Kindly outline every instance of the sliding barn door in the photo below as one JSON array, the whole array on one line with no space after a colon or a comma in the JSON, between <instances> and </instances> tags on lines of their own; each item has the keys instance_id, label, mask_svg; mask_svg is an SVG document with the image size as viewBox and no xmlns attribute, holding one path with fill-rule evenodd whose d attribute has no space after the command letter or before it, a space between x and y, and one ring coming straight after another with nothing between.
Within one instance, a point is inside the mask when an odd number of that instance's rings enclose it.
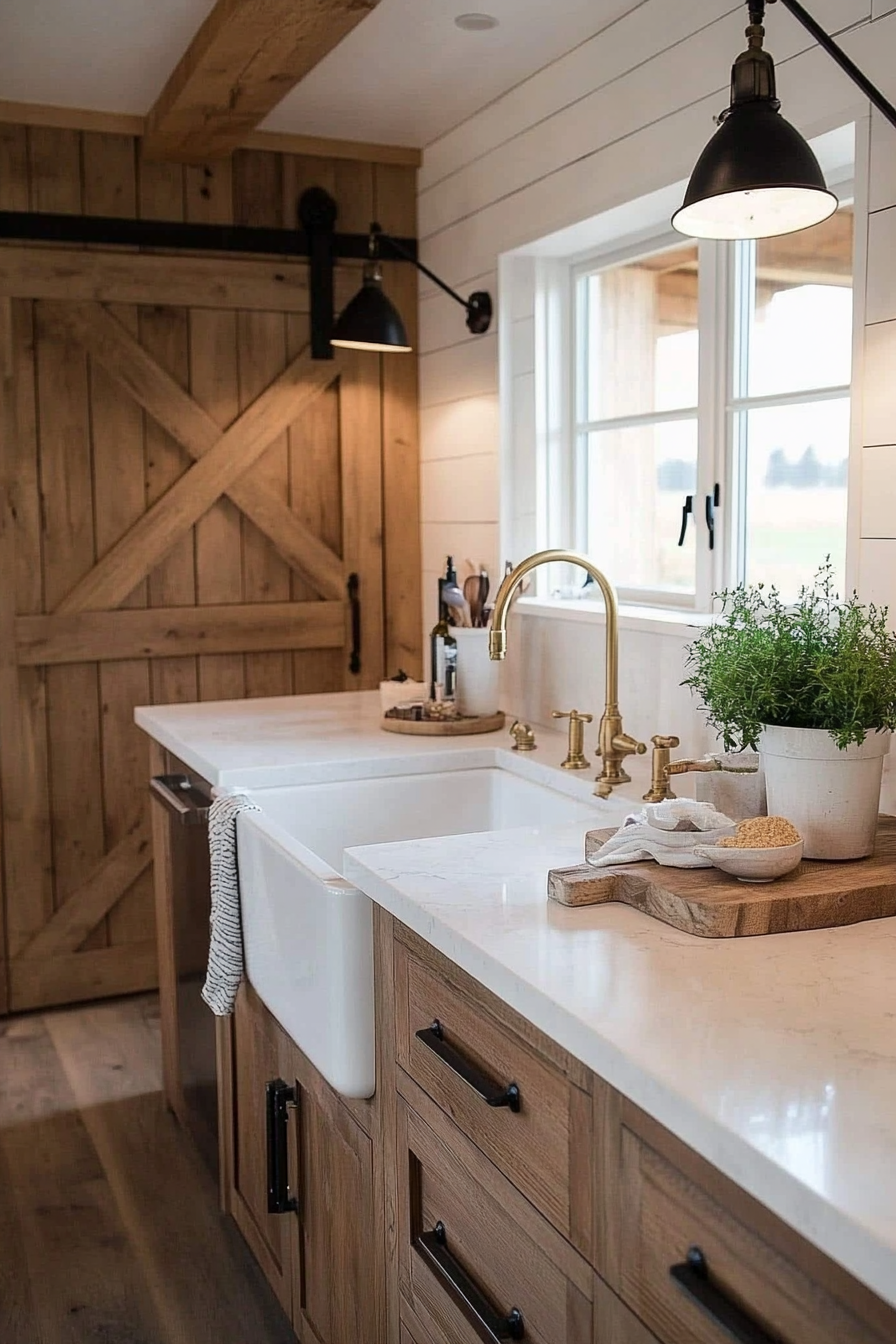
<instances>
[{"instance_id":1,"label":"sliding barn door","mask_svg":"<svg viewBox=\"0 0 896 1344\"><path fill-rule=\"evenodd\" d=\"M379 359L351 352L329 363L309 358L305 269L256 263L9 248L0 248L0 288L16 295L0 299L0 361L3 377L0 645L0 738L9 1009L18 1010L141 989L156 983L145 741L132 722L134 705L373 687L383 674L382 413ZM354 651L347 580L357 574L363 645ZM349 671L353 651L360 654L360 672Z\"/></svg>"}]
</instances>

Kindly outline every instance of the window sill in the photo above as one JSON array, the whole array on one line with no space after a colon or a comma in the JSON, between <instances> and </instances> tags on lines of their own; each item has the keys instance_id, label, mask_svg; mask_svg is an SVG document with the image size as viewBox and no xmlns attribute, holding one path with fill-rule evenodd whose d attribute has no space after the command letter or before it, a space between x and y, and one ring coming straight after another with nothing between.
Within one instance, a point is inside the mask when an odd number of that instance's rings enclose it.
<instances>
[{"instance_id":1,"label":"window sill","mask_svg":"<svg viewBox=\"0 0 896 1344\"><path fill-rule=\"evenodd\" d=\"M625 630L685 636L691 631L703 628L712 622L713 616L707 613L626 603L619 605L619 628ZM595 600L536 597L521 597L513 606L520 615L605 625L605 613L603 603Z\"/></svg>"}]
</instances>

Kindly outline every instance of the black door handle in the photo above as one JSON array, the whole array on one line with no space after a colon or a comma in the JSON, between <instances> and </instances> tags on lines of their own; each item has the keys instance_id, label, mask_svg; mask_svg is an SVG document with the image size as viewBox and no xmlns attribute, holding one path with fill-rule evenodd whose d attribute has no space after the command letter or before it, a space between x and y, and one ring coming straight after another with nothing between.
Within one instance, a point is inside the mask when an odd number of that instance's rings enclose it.
<instances>
[{"instance_id":1,"label":"black door handle","mask_svg":"<svg viewBox=\"0 0 896 1344\"><path fill-rule=\"evenodd\" d=\"M684 505L682 507L681 529L677 544L680 548L684 545L688 523L688 517L693 514L693 496L689 494L686 496Z\"/></svg>"},{"instance_id":2,"label":"black door handle","mask_svg":"<svg viewBox=\"0 0 896 1344\"><path fill-rule=\"evenodd\" d=\"M781 1344L780 1340L769 1334L718 1288L711 1281L705 1257L699 1247L693 1246L688 1249L686 1262L670 1266L670 1275L701 1310L726 1332L728 1337L737 1344Z\"/></svg>"},{"instance_id":3,"label":"black door handle","mask_svg":"<svg viewBox=\"0 0 896 1344\"><path fill-rule=\"evenodd\" d=\"M520 1111L521 1101L520 1088L513 1082L503 1088L494 1083L459 1052L445 1041L441 1023L436 1019L430 1027L416 1031L416 1038L443 1061L491 1107L507 1107L516 1114Z\"/></svg>"},{"instance_id":4,"label":"black door handle","mask_svg":"<svg viewBox=\"0 0 896 1344\"><path fill-rule=\"evenodd\" d=\"M521 1340L525 1338L525 1327L522 1313L515 1307L505 1317L490 1303L478 1286L451 1254L447 1247L447 1236L444 1224L440 1220L432 1231L418 1235L414 1242L415 1248L443 1285L485 1344L497 1344L506 1340Z\"/></svg>"},{"instance_id":5,"label":"black door handle","mask_svg":"<svg viewBox=\"0 0 896 1344\"><path fill-rule=\"evenodd\" d=\"M288 1105L296 1102L296 1090L280 1077L266 1083L266 1143L268 1212L274 1214L290 1212L297 1208L297 1199L289 1195L288 1164Z\"/></svg>"},{"instance_id":6,"label":"black door handle","mask_svg":"<svg viewBox=\"0 0 896 1344\"><path fill-rule=\"evenodd\" d=\"M355 676L361 672L361 612L359 592L359 577L357 573L350 573L347 582L347 590L351 613L351 634L352 642L349 663L349 672Z\"/></svg>"},{"instance_id":7,"label":"black door handle","mask_svg":"<svg viewBox=\"0 0 896 1344\"><path fill-rule=\"evenodd\" d=\"M715 508L719 507L720 499L720 487L717 482L712 493L705 496L705 517L709 535L709 541L708 543L710 551L714 550L715 538Z\"/></svg>"}]
</instances>

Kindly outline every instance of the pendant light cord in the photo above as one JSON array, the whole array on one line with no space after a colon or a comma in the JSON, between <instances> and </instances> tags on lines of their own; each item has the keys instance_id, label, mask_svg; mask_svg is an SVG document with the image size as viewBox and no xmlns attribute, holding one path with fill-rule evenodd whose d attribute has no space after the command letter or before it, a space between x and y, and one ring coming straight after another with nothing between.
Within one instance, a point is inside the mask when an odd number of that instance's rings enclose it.
<instances>
[{"instance_id":1,"label":"pendant light cord","mask_svg":"<svg viewBox=\"0 0 896 1344\"><path fill-rule=\"evenodd\" d=\"M851 59L806 10L799 0L768 0L768 3L781 3L831 57L862 91L870 101L892 125L896 126L896 109L864 74ZM765 6L749 0L751 22L761 22ZM756 10L761 14L758 20L753 17Z\"/></svg>"}]
</instances>

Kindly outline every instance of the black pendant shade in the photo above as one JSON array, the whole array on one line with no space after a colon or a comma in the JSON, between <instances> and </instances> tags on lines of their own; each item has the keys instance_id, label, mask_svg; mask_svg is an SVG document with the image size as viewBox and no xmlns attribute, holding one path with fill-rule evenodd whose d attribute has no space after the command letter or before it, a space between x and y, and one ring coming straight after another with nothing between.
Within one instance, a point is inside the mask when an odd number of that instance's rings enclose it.
<instances>
[{"instance_id":1,"label":"black pendant shade","mask_svg":"<svg viewBox=\"0 0 896 1344\"><path fill-rule=\"evenodd\" d=\"M693 170L682 206L673 217L673 226L681 232L697 238L752 239L781 235L807 228L828 218L837 208L837 198L828 189L819 162L803 136L781 116L777 97L774 61L763 48L765 0L747 0L750 22L746 30L748 48L738 56L732 69L730 107L721 115L719 128L707 145ZM820 31L796 0L783 0L787 8L843 63L848 59Z\"/></svg>"},{"instance_id":2,"label":"black pendant shade","mask_svg":"<svg viewBox=\"0 0 896 1344\"><path fill-rule=\"evenodd\" d=\"M734 105L701 155L691 176L682 207L673 218L673 227L690 236L722 239L759 238L784 234L818 224L837 210L837 197L829 191L816 156L802 135L781 115L774 100L758 99Z\"/></svg>"},{"instance_id":3,"label":"black pendant shade","mask_svg":"<svg viewBox=\"0 0 896 1344\"><path fill-rule=\"evenodd\" d=\"M412 350L401 315L383 291L381 270L378 264L370 263L365 267L362 287L349 303L334 324L331 340L333 346L387 352L408 352Z\"/></svg>"}]
</instances>

